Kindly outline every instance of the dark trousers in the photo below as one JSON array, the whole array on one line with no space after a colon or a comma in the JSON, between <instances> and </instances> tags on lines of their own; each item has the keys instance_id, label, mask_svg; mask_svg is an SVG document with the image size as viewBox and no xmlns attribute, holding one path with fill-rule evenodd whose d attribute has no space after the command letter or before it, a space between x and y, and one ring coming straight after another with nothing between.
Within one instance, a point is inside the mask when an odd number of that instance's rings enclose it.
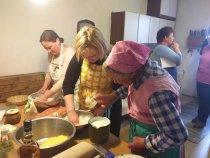
<instances>
[{"instance_id":1,"label":"dark trousers","mask_svg":"<svg viewBox=\"0 0 210 158\"><path fill-rule=\"evenodd\" d=\"M111 121L110 128L110 132L116 136L119 137L120 135L121 118L122 110L122 103L120 98L119 100L118 100L112 105L110 113L110 123Z\"/></svg>"},{"instance_id":2,"label":"dark trousers","mask_svg":"<svg viewBox=\"0 0 210 158\"><path fill-rule=\"evenodd\" d=\"M199 82L197 82L197 91L199 104L198 111L198 119L202 122L206 123L207 120L210 113L210 85Z\"/></svg>"},{"instance_id":3,"label":"dark trousers","mask_svg":"<svg viewBox=\"0 0 210 158\"><path fill-rule=\"evenodd\" d=\"M167 71L173 78L177 83L177 68L175 67L167 67L169 68L164 68L166 71L167 69Z\"/></svg>"}]
</instances>

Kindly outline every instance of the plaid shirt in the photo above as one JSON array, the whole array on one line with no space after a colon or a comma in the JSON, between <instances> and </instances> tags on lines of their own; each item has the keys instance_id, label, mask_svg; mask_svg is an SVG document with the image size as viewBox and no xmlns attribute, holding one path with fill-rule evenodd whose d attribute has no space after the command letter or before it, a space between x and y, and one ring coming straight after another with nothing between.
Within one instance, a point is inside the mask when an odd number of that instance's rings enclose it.
<instances>
[{"instance_id":1,"label":"plaid shirt","mask_svg":"<svg viewBox=\"0 0 210 158\"><path fill-rule=\"evenodd\" d=\"M157 153L180 144L187 140L188 136L188 132L186 127L180 117L179 113L174 104L177 98L177 97L173 92L164 90L162 91L156 92L152 95L150 97L148 101L149 110L151 115L154 120L159 131L159 132L154 134L148 135L145 139L145 147L155 153ZM137 72L135 79L133 83L134 87L137 89L147 79L151 76L155 76L162 75L168 72L165 71L165 70L159 67L157 62L149 60L148 61L143 67L144 71ZM122 98L126 98L127 91L125 87L121 87L121 88L117 90L117 94Z\"/></svg>"}]
</instances>

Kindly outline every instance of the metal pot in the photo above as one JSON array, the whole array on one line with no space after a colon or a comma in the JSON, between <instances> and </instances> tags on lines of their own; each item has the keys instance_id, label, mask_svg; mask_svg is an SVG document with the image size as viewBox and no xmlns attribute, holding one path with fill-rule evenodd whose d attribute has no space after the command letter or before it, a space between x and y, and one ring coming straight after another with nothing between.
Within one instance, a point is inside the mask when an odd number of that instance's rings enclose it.
<instances>
[{"instance_id":1,"label":"metal pot","mask_svg":"<svg viewBox=\"0 0 210 158\"><path fill-rule=\"evenodd\" d=\"M75 125L76 129L76 133L79 133L83 131L86 131L86 128L88 131L88 122L90 118L94 117L94 116L91 112L83 110L76 110L76 112L78 115L79 119L79 123ZM68 120L68 116L65 115L64 117L63 115L63 119Z\"/></svg>"},{"instance_id":2,"label":"metal pot","mask_svg":"<svg viewBox=\"0 0 210 158\"><path fill-rule=\"evenodd\" d=\"M89 120L89 136L90 140L94 143L101 144L105 143L107 140L108 142L110 130L110 121L109 119L105 117L100 117L100 116L98 117L94 117Z\"/></svg>"},{"instance_id":3,"label":"metal pot","mask_svg":"<svg viewBox=\"0 0 210 158\"><path fill-rule=\"evenodd\" d=\"M20 113L18 109L10 109L8 110L7 110L6 114L6 118L5 119L6 123L14 125L15 124L19 123L21 119L21 117Z\"/></svg>"},{"instance_id":4,"label":"metal pot","mask_svg":"<svg viewBox=\"0 0 210 158\"><path fill-rule=\"evenodd\" d=\"M54 146L41 148L40 147L41 157L45 158L49 158L72 146L72 137L74 137L76 130L75 126L72 123L65 120L61 118L51 117L44 117L46 118L41 118L32 120L32 131L34 138L39 144L43 142L46 138L54 137L60 135L64 135L68 137L68 139L62 143ZM21 141L23 137L23 125L16 130L14 134L14 138L17 144L20 145L21 145Z\"/></svg>"},{"instance_id":5,"label":"metal pot","mask_svg":"<svg viewBox=\"0 0 210 158\"><path fill-rule=\"evenodd\" d=\"M87 126L88 128L88 123L89 119L93 117L94 115L90 112L83 110L76 110L77 113L79 118L79 124L76 124L75 127L76 127L76 131L77 133L85 130L86 128ZM82 118L86 120L84 120L82 122Z\"/></svg>"}]
</instances>

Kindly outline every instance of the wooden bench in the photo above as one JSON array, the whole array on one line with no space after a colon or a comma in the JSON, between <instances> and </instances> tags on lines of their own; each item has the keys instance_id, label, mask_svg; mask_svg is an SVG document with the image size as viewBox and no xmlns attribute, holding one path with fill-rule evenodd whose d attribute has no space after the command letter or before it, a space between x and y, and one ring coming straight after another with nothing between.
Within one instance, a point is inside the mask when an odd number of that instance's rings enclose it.
<instances>
[{"instance_id":1,"label":"wooden bench","mask_svg":"<svg viewBox=\"0 0 210 158\"><path fill-rule=\"evenodd\" d=\"M5 102L8 97L21 94L22 95L28 95L40 89L43 84L45 75L45 73L41 72L37 73L33 73L16 75L6 76L4 76L0 77L0 103Z\"/></svg>"}]
</instances>

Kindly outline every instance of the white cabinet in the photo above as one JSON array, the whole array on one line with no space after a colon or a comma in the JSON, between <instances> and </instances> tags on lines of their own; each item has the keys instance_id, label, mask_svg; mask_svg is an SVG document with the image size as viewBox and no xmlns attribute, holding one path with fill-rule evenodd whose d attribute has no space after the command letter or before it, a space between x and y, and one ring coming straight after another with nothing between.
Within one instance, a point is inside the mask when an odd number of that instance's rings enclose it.
<instances>
[{"instance_id":1,"label":"white cabinet","mask_svg":"<svg viewBox=\"0 0 210 158\"><path fill-rule=\"evenodd\" d=\"M111 15L111 28L110 43L114 45L117 41L125 40L136 41L134 42L145 43L156 43L156 36L159 29L165 26L170 26L174 28L175 22L173 21L158 18L146 15L138 14L139 13L123 12L113 12Z\"/></svg>"},{"instance_id":2,"label":"white cabinet","mask_svg":"<svg viewBox=\"0 0 210 158\"><path fill-rule=\"evenodd\" d=\"M164 16L174 17L174 18L176 17L177 5L177 0L161 0L160 9L160 15L166 15Z\"/></svg>"},{"instance_id":3,"label":"white cabinet","mask_svg":"<svg viewBox=\"0 0 210 158\"><path fill-rule=\"evenodd\" d=\"M146 15L142 15L141 13L139 17L139 21L138 38L138 42L141 43L156 43L156 37L157 31L158 31L160 27L159 26L159 18L153 17Z\"/></svg>"},{"instance_id":4,"label":"white cabinet","mask_svg":"<svg viewBox=\"0 0 210 158\"><path fill-rule=\"evenodd\" d=\"M177 0L169 0L170 2L169 8L170 8L169 12L169 16L174 17L176 17L177 13Z\"/></svg>"},{"instance_id":5,"label":"white cabinet","mask_svg":"<svg viewBox=\"0 0 210 158\"><path fill-rule=\"evenodd\" d=\"M167 26L169 26L173 28L174 30L175 26L175 21L173 21L167 20Z\"/></svg>"},{"instance_id":6,"label":"white cabinet","mask_svg":"<svg viewBox=\"0 0 210 158\"><path fill-rule=\"evenodd\" d=\"M170 4L170 0L161 0L160 5L160 14L163 15L168 15L169 16L170 12L169 14L170 10L170 7L169 9Z\"/></svg>"},{"instance_id":7,"label":"white cabinet","mask_svg":"<svg viewBox=\"0 0 210 158\"><path fill-rule=\"evenodd\" d=\"M115 44L117 41L126 40L136 41L137 43L138 35L138 27L139 15L138 13L126 12L112 12L111 15L111 31L110 42L111 44Z\"/></svg>"},{"instance_id":8,"label":"white cabinet","mask_svg":"<svg viewBox=\"0 0 210 158\"><path fill-rule=\"evenodd\" d=\"M159 19L159 28L161 28L167 26L169 25L167 24L168 22L168 20L164 19Z\"/></svg>"},{"instance_id":9,"label":"white cabinet","mask_svg":"<svg viewBox=\"0 0 210 158\"><path fill-rule=\"evenodd\" d=\"M147 9L147 15L154 16L159 18L163 18L168 20L172 20L174 21L176 20L177 4L177 0L148 0Z\"/></svg>"},{"instance_id":10,"label":"white cabinet","mask_svg":"<svg viewBox=\"0 0 210 158\"><path fill-rule=\"evenodd\" d=\"M157 33L159 29L159 18L153 17L150 18L149 33L149 38L148 43L156 43L157 42L156 37Z\"/></svg>"},{"instance_id":11,"label":"white cabinet","mask_svg":"<svg viewBox=\"0 0 210 158\"><path fill-rule=\"evenodd\" d=\"M135 13L127 12L125 12L124 30L124 36L123 34L124 38L122 39L126 40L130 40L135 41L137 42L138 36L137 38L138 34L138 24L139 14Z\"/></svg>"},{"instance_id":12,"label":"white cabinet","mask_svg":"<svg viewBox=\"0 0 210 158\"><path fill-rule=\"evenodd\" d=\"M172 27L174 30L175 26L175 21L168 20L164 19L159 19L159 29L163 27L168 26Z\"/></svg>"},{"instance_id":13,"label":"white cabinet","mask_svg":"<svg viewBox=\"0 0 210 158\"><path fill-rule=\"evenodd\" d=\"M150 21L150 16L140 14L139 18L139 22L138 37L138 42L141 43L149 43L149 37Z\"/></svg>"},{"instance_id":14,"label":"white cabinet","mask_svg":"<svg viewBox=\"0 0 210 158\"><path fill-rule=\"evenodd\" d=\"M163 19L158 18L140 14L139 19L139 23L138 38L138 42L141 43L156 43L156 37L158 30L162 28L162 27L169 26L173 28L174 30L175 23L174 21Z\"/></svg>"}]
</instances>

